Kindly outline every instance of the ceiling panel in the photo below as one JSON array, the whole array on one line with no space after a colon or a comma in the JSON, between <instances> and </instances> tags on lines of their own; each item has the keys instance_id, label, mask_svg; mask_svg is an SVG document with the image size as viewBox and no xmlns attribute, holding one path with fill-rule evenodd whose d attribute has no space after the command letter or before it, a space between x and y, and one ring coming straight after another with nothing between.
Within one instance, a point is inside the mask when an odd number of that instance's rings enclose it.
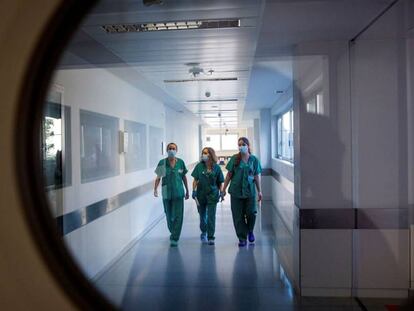
<instances>
[{"instance_id":1,"label":"ceiling panel","mask_svg":"<svg viewBox=\"0 0 414 311\"><path fill-rule=\"evenodd\" d=\"M389 4L391 0L211 0L165 0L163 5L144 6L140 0L129 1L123 0L102 0L88 16L73 39L61 63L61 68L81 68L97 66L114 68L128 66L128 70L115 70L118 75L136 87L151 91L156 97L177 110L187 110L201 116L215 110L223 112L230 109L235 113L227 124L232 126L240 121L242 113L251 116L253 111L264 108L269 108L283 94L276 92L288 89L292 79L291 60L285 56L291 56L292 47L301 42L336 40L347 40L357 33L384 8ZM233 18L240 19L241 28L185 30L112 34L106 33L101 26L108 24L160 22L195 20L228 19ZM188 80L194 78L198 79L215 78L237 78L237 81L206 81L171 83L165 83L164 80ZM223 126L223 116L207 121L214 126ZM237 99L237 102L189 102L187 101ZM195 77L189 71L199 67L205 71Z\"/></svg>"}]
</instances>

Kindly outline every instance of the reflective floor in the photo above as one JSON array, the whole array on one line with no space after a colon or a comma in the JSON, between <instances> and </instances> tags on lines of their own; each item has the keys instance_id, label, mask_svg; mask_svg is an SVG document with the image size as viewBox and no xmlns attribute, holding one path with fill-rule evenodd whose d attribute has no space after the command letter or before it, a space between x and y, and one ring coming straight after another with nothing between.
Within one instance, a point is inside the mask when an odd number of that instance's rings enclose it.
<instances>
[{"instance_id":1,"label":"reflective floor","mask_svg":"<svg viewBox=\"0 0 414 311\"><path fill-rule=\"evenodd\" d=\"M230 207L226 204L218 205L216 229L216 246L202 245L199 240L198 217L195 204L189 200L186 204L185 219L181 239L177 248L170 248L168 233L164 219L126 253L114 266L97 280L96 284L114 304L125 310L264 310L388 310L382 300L364 300L362 306L353 298L301 298L295 297L292 290L281 272L273 242L271 224L264 221L272 218L268 216L270 206L264 203L256 227L257 244L242 248L238 248L232 222Z\"/></svg>"}]
</instances>

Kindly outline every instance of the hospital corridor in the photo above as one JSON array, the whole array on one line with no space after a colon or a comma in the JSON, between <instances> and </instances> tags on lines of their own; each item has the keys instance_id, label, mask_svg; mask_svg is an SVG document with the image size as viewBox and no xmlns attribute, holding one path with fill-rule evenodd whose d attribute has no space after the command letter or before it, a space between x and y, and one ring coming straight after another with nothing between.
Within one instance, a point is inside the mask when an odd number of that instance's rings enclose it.
<instances>
[{"instance_id":1,"label":"hospital corridor","mask_svg":"<svg viewBox=\"0 0 414 311\"><path fill-rule=\"evenodd\" d=\"M0 213L0 310L29 310L280 311L391 311L414 310L414 0L6 0L0 1Z\"/></svg>"}]
</instances>

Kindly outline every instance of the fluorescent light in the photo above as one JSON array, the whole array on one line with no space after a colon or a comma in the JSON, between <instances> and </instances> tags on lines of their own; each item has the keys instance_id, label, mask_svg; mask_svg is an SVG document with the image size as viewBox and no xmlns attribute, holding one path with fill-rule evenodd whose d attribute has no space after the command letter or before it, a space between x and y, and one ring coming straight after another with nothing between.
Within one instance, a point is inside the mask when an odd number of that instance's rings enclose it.
<instances>
[{"instance_id":1,"label":"fluorescent light","mask_svg":"<svg viewBox=\"0 0 414 311\"><path fill-rule=\"evenodd\" d=\"M202 102L200 103L213 102L233 102L238 101L238 99L232 98L228 99L217 99L201 100L187 100L187 103L198 103Z\"/></svg>"},{"instance_id":2,"label":"fluorescent light","mask_svg":"<svg viewBox=\"0 0 414 311\"><path fill-rule=\"evenodd\" d=\"M232 28L236 28L240 27L240 19L216 19L218 20L178 21L157 22L151 23L139 23L117 24L111 24L101 25L102 29L111 34L133 32L161 31L170 30L178 30L201 29L209 29Z\"/></svg>"},{"instance_id":3,"label":"fluorescent light","mask_svg":"<svg viewBox=\"0 0 414 311\"><path fill-rule=\"evenodd\" d=\"M164 80L164 83L172 83L189 82L194 82L211 81L235 81L239 79L236 77L233 78L216 78L198 79L190 79L172 80Z\"/></svg>"}]
</instances>

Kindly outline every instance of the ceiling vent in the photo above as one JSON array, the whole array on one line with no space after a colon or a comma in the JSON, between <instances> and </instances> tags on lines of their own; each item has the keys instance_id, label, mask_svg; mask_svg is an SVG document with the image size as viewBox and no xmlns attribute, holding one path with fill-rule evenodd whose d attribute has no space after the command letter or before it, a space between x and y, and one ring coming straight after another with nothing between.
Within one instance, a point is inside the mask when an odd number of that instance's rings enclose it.
<instances>
[{"instance_id":1,"label":"ceiling vent","mask_svg":"<svg viewBox=\"0 0 414 311\"><path fill-rule=\"evenodd\" d=\"M230 19L228 20L204 20L182 21L163 22L143 23L132 23L112 24L108 24L101 26L103 30L107 33L112 34L123 33L140 32L163 31L181 30L202 29L214 29L231 28L235 28L240 27L240 19Z\"/></svg>"}]
</instances>

